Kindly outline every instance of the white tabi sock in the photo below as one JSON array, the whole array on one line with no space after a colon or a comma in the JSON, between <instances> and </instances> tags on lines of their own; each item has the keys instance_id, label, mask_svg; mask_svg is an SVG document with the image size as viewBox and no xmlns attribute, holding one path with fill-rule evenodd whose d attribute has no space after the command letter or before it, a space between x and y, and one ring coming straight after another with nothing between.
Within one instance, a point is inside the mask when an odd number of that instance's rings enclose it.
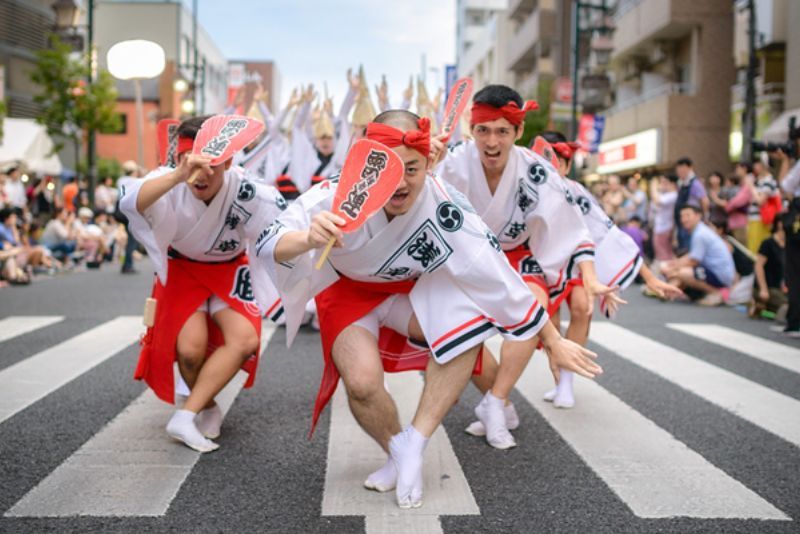
<instances>
[{"instance_id":1,"label":"white tabi sock","mask_svg":"<svg viewBox=\"0 0 800 534\"><path fill-rule=\"evenodd\" d=\"M485 429L487 442L493 447L503 450L511 448L516 446L516 442L508 430L504 412L504 400L496 397L489 390L475 409L475 414L483 425Z\"/></svg>"},{"instance_id":2,"label":"white tabi sock","mask_svg":"<svg viewBox=\"0 0 800 534\"><path fill-rule=\"evenodd\" d=\"M508 430L514 430L518 428L519 424L519 418L514 406L510 401L503 409ZM465 430L465 432L473 436L482 437L486 435L485 427L481 421L475 421L468 426Z\"/></svg>"},{"instance_id":3,"label":"white tabi sock","mask_svg":"<svg viewBox=\"0 0 800 534\"><path fill-rule=\"evenodd\" d=\"M392 437L389 443L390 455L397 470L397 480L396 495L398 506L404 509L422 507L423 485L423 453L429 439L421 435L411 424L404 431Z\"/></svg>"},{"instance_id":4,"label":"white tabi sock","mask_svg":"<svg viewBox=\"0 0 800 534\"><path fill-rule=\"evenodd\" d=\"M221 408L216 404L210 408L207 408L199 412L195 421L196 426L203 436L210 439L214 439L219 438L221 426L223 419L223 414Z\"/></svg>"},{"instance_id":5,"label":"white tabi sock","mask_svg":"<svg viewBox=\"0 0 800 534\"><path fill-rule=\"evenodd\" d=\"M553 400L554 407L568 409L573 407L575 403L573 392L573 380L574 374L575 373L561 369L560 378L556 395Z\"/></svg>"},{"instance_id":6,"label":"white tabi sock","mask_svg":"<svg viewBox=\"0 0 800 534\"><path fill-rule=\"evenodd\" d=\"M547 402L553 402L557 394L557 386L546 392L543 396L543 400Z\"/></svg>"},{"instance_id":7,"label":"white tabi sock","mask_svg":"<svg viewBox=\"0 0 800 534\"><path fill-rule=\"evenodd\" d=\"M396 488L397 482L397 469L394 462L390 456L382 467L370 474L364 483L364 487L368 489L380 492L387 492Z\"/></svg>"},{"instance_id":8,"label":"white tabi sock","mask_svg":"<svg viewBox=\"0 0 800 534\"><path fill-rule=\"evenodd\" d=\"M210 452L219 448L219 445L205 438L199 431L195 425L194 420L196 414L188 410L181 409L176 411L166 426L166 430L169 435L175 439L181 441L189 447L200 452Z\"/></svg>"}]
</instances>

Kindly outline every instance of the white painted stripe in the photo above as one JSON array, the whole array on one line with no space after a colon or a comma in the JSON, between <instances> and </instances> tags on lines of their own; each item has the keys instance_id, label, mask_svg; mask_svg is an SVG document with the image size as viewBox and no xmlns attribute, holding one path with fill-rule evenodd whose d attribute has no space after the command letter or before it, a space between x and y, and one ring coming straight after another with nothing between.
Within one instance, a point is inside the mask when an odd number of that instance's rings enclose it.
<instances>
[{"instance_id":1,"label":"white painted stripe","mask_svg":"<svg viewBox=\"0 0 800 534\"><path fill-rule=\"evenodd\" d=\"M666 324L667 327L747 355L765 362L778 366L796 373L800 373L800 349L796 348L735 330L731 328L712 324Z\"/></svg>"},{"instance_id":2,"label":"white painted stripe","mask_svg":"<svg viewBox=\"0 0 800 534\"><path fill-rule=\"evenodd\" d=\"M362 485L368 474L382 466L387 458L386 453L360 428L350 412L344 387L340 385L331 402L331 420L324 494L322 504L322 516L366 516L366 532L372 534L386 532L414 532L441 533L438 515L480 515L479 510L444 428L440 426L429 441L425 454L424 481L425 489L423 506L419 509L401 510L397 507L394 491L382 494L364 489ZM423 382L419 373L411 372L399 374L387 374L386 379L391 393L397 405L401 421L411 421L423 388Z\"/></svg>"},{"instance_id":3,"label":"white painted stripe","mask_svg":"<svg viewBox=\"0 0 800 534\"><path fill-rule=\"evenodd\" d=\"M561 410L542 400L542 394L552 387L552 377L544 354L536 354L517 384L517 389L609 487L638 517L649 518L683 517L704 518L729 518L789 520L787 516L738 481L732 478L595 382L577 376L575 384L579 401L572 410ZM500 343L497 336L492 343Z\"/></svg>"},{"instance_id":4,"label":"white painted stripe","mask_svg":"<svg viewBox=\"0 0 800 534\"><path fill-rule=\"evenodd\" d=\"M593 323L590 340L641 367L766 430L796 446L800 446L800 402L792 398L658 342L607 322Z\"/></svg>"},{"instance_id":5,"label":"white painted stripe","mask_svg":"<svg viewBox=\"0 0 800 534\"><path fill-rule=\"evenodd\" d=\"M64 316L13 316L0 320L0 343L5 341L37 329L45 327L63 320Z\"/></svg>"},{"instance_id":6,"label":"white painted stripe","mask_svg":"<svg viewBox=\"0 0 800 534\"><path fill-rule=\"evenodd\" d=\"M0 371L0 423L39 400L137 341L143 329L140 317L122 316L107 322Z\"/></svg>"},{"instance_id":7,"label":"white painted stripe","mask_svg":"<svg viewBox=\"0 0 800 534\"><path fill-rule=\"evenodd\" d=\"M12 507L5 515L15 517L112 516L163 516L199 458L200 453L171 441L163 429L176 407L160 400L148 389L99 432ZM247 378L247 373L240 370L218 396L217 400L223 412L227 413ZM262 330L262 352L275 330L273 323L265 323Z\"/></svg>"}]
</instances>

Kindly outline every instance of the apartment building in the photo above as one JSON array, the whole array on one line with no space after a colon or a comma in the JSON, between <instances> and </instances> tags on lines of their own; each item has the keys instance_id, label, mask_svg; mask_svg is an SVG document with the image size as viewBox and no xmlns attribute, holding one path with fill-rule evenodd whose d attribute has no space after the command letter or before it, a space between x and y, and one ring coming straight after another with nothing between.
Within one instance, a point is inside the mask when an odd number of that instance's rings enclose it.
<instances>
[{"instance_id":1,"label":"apartment building","mask_svg":"<svg viewBox=\"0 0 800 534\"><path fill-rule=\"evenodd\" d=\"M726 171L731 167L728 152L731 105L730 87L736 82L733 54L722 52L733 50L734 5L730 0L619 0L614 15L613 51L610 68L616 87L615 104L606 111L604 141L600 146L597 169L599 173L628 173L667 170L682 156L692 157L699 174L704 175L716 170Z\"/></svg>"}]
</instances>

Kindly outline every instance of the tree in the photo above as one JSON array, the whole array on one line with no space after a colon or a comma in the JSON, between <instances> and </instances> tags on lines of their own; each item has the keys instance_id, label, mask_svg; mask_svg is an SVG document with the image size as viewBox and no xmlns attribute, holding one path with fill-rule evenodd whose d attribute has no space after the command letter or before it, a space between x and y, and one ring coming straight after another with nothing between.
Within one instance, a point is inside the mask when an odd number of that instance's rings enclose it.
<instances>
[{"instance_id":1,"label":"tree","mask_svg":"<svg viewBox=\"0 0 800 534\"><path fill-rule=\"evenodd\" d=\"M111 76L106 70L100 70L94 83L89 87L86 81L89 74L88 58L85 54L75 57L70 45L65 44L55 35L50 35L50 48L37 51L35 67L30 74L31 80L39 86L42 91L33 97L41 110L36 119L40 123L46 126L48 133L54 140L54 152L63 148L66 140L71 140L75 147L77 163L82 139L88 129L104 132L117 131L122 126L119 116L115 111L118 94Z\"/></svg>"},{"instance_id":2,"label":"tree","mask_svg":"<svg viewBox=\"0 0 800 534\"><path fill-rule=\"evenodd\" d=\"M550 107L552 80L546 79L538 82L535 98L539 106L538 110L527 115L524 122L524 133L516 144L522 146L529 146L535 137L545 130L549 129L550 119Z\"/></svg>"}]
</instances>

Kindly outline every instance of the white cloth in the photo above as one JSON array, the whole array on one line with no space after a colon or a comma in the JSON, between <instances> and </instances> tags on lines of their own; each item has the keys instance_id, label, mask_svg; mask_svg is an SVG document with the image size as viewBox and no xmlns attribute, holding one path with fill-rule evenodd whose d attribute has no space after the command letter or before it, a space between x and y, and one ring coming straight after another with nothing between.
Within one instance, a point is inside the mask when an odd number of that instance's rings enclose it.
<instances>
[{"instance_id":1,"label":"white cloth","mask_svg":"<svg viewBox=\"0 0 800 534\"><path fill-rule=\"evenodd\" d=\"M27 198L24 184L19 180L15 180L10 178L6 181L5 188L5 192L8 198L8 202L10 206L22 209L27 205Z\"/></svg>"},{"instance_id":2,"label":"white cloth","mask_svg":"<svg viewBox=\"0 0 800 534\"><path fill-rule=\"evenodd\" d=\"M390 281L416 279L415 284L408 297L434 356L439 363L446 362L498 332L508 339L527 339L536 334L547 321L547 315L517 273L513 271L501 252L496 238L458 193L435 177L429 176L410 211L389 221L382 210L369 219L361 228L344 236L344 247L332 249L327 262L319 271L312 267L320 250L303 254L292 261L278 264L274 260L274 246L287 231L307 229L314 214L331 208L336 180L323 182L298 198L277 220L270 231L256 243L256 259L253 263L253 277L270 276L279 289L287 316L287 343L291 343L302 318L306 302L338 279L340 274L355 280L379 283Z\"/></svg>"},{"instance_id":3,"label":"white cloth","mask_svg":"<svg viewBox=\"0 0 800 534\"><path fill-rule=\"evenodd\" d=\"M654 233L662 233L671 230L674 226L675 221L674 210L678 195L677 191L667 191L659 194L658 201L654 209L654 224L653 229Z\"/></svg>"},{"instance_id":4,"label":"white cloth","mask_svg":"<svg viewBox=\"0 0 800 534\"><path fill-rule=\"evenodd\" d=\"M526 243L541 268L552 295L561 291L569 279L578 276L577 264L593 259L594 247L590 235L579 213L572 207L566 184L549 162L534 152L521 147L514 146L494 194L490 191L475 142L469 141L454 145L437 168L436 173L464 194L486 224L497 236L503 250L512 250Z\"/></svg>"},{"instance_id":5,"label":"white cloth","mask_svg":"<svg viewBox=\"0 0 800 534\"><path fill-rule=\"evenodd\" d=\"M145 247L162 284L167 284L168 247L172 247L182 255L192 260L203 262L221 262L234 259L246 250L252 263L253 251L251 245L264 230L271 224L286 205L285 201L275 188L249 180L239 167L233 167L225 173L224 182L220 190L208 205L194 196L186 184L178 184L151 205L142 216L136 209L136 199L143 183L173 171L167 167L160 167L141 180L130 181L121 191L120 209L129 218L129 228L138 241ZM251 278L256 299L263 311L269 310L277 299L277 292L269 282L266 287L257 287L256 281ZM269 281L258 279L261 284Z\"/></svg>"},{"instance_id":6,"label":"white cloth","mask_svg":"<svg viewBox=\"0 0 800 534\"><path fill-rule=\"evenodd\" d=\"M793 197L800 198L800 161L797 161L791 168L787 175L783 179L781 185L782 188L787 194L791 194Z\"/></svg>"}]
</instances>

